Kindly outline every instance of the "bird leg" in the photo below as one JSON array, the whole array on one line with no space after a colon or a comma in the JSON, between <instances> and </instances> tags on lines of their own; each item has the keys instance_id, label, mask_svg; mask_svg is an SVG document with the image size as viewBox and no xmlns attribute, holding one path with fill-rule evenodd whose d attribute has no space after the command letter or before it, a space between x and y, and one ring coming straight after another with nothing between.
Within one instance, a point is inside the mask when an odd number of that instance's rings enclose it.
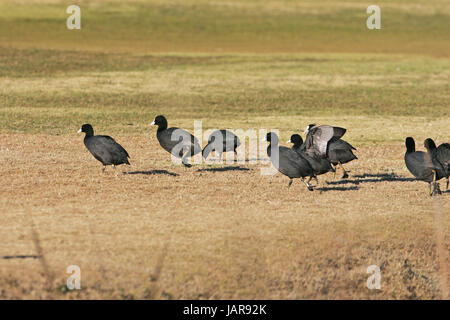
<instances>
[{"instance_id":1,"label":"bird leg","mask_svg":"<svg viewBox=\"0 0 450 320\"><path fill-rule=\"evenodd\" d=\"M316 185L318 185L318 181L317 176L313 175L315 176L310 176L308 182L307 180L308 184L312 181L310 180L314 179L316 181Z\"/></svg>"},{"instance_id":2,"label":"bird leg","mask_svg":"<svg viewBox=\"0 0 450 320\"><path fill-rule=\"evenodd\" d=\"M432 170L433 173L433 177L432 186L430 182L430 196L438 195L441 194L440 187L439 189L439 185L436 181L436 174L437 176L436 170Z\"/></svg>"},{"instance_id":3,"label":"bird leg","mask_svg":"<svg viewBox=\"0 0 450 320\"><path fill-rule=\"evenodd\" d=\"M340 167L341 167L343 171L343 175L342 177L343 179L348 178L348 175L341 162L339 161L338 163Z\"/></svg>"},{"instance_id":4,"label":"bird leg","mask_svg":"<svg viewBox=\"0 0 450 320\"><path fill-rule=\"evenodd\" d=\"M434 187L433 195L438 195L442 194L441 190L440 189L439 183L435 182Z\"/></svg>"},{"instance_id":5,"label":"bird leg","mask_svg":"<svg viewBox=\"0 0 450 320\"><path fill-rule=\"evenodd\" d=\"M289 183L287 188L291 188L290 187L293 182L293 179L290 179Z\"/></svg>"},{"instance_id":6,"label":"bird leg","mask_svg":"<svg viewBox=\"0 0 450 320\"><path fill-rule=\"evenodd\" d=\"M432 182L429 183L429 190L430 194L428 195L433 196L435 184L436 173L435 170L432 170L433 176Z\"/></svg>"},{"instance_id":7,"label":"bird leg","mask_svg":"<svg viewBox=\"0 0 450 320\"><path fill-rule=\"evenodd\" d=\"M102 169L102 173L104 173L106 169L106 165L103 165Z\"/></svg>"},{"instance_id":8,"label":"bird leg","mask_svg":"<svg viewBox=\"0 0 450 320\"><path fill-rule=\"evenodd\" d=\"M430 183L430 196L432 196L434 194L436 185L436 171L434 170L432 170L433 174L432 186Z\"/></svg>"},{"instance_id":9,"label":"bird leg","mask_svg":"<svg viewBox=\"0 0 450 320\"><path fill-rule=\"evenodd\" d=\"M187 162L187 158L189 157L191 153L189 149L188 147L188 149L185 153L182 158L182 164L187 167L192 167L192 165Z\"/></svg>"},{"instance_id":10,"label":"bird leg","mask_svg":"<svg viewBox=\"0 0 450 320\"><path fill-rule=\"evenodd\" d=\"M308 182L304 181L303 181L308 189L309 191L313 191L313 187L311 185L310 186Z\"/></svg>"},{"instance_id":11,"label":"bird leg","mask_svg":"<svg viewBox=\"0 0 450 320\"><path fill-rule=\"evenodd\" d=\"M118 174L116 170L116 165L114 164L112 165L114 173L117 178Z\"/></svg>"}]
</instances>

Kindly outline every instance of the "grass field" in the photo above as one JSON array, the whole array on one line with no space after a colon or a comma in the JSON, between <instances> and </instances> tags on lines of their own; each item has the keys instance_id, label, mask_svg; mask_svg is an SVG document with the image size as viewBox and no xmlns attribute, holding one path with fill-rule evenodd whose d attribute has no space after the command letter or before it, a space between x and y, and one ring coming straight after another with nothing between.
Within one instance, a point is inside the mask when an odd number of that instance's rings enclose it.
<instances>
[{"instance_id":1,"label":"grass field","mask_svg":"<svg viewBox=\"0 0 450 320\"><path fill-rule=\"evenodd\" d=\"M449 299L449 190L438 197L428 197L426 184L412 179L403 162L405 137L414 136L418 149L423 150L423 140L429 136L439 143L449 142L450 100L450 3L444 0L412 1L381 1L382 30L366 30L367 4L356 1L156 1L78 1L82 11L82 30L67 31L65 25L67 1L50 0L4 0L0 5L0 155L2 183L0 187L0 298L113 299L346 299ZM283 175L261 176L260 168L268 164L200 164L188 169L171 162L170 155L160 147L151 123L157 114L164 114L171 125L194 131L194 120L202 120L203 128L278 129L282 143L311 123L337 125L348 129L344 138L357 147L358 160L346 165L351 177L342 181L331 174L319 177L319 186L311 193L298 180L287 190L288 179ZM101 173L100 164L85 149L82 136L75 134L83 123L91 123L98 134L110 134L130 152L132 165ZM80 265L82 290L66 290L67 266ZM366 267L377 264L381 269L381 290L368 290Z\"/></svg>"}]
</instances>

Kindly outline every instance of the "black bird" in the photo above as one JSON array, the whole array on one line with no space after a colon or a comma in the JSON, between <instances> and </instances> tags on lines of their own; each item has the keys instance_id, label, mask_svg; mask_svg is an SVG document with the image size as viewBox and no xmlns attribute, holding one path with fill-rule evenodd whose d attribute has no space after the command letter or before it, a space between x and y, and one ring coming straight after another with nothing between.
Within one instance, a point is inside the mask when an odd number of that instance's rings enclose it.
<instances>
[{"instance_id":1,"label":"black bird","mask_svg":"<svg viewBox=\"0 0 450 320\"><path fill-rule=\"evenodd\" d=\"M450 143L444 143L437 147L435 143L431 138L427 138L424 142L424 146L427 150L427 151L431 156L433 161L438 167L442 167L443 172L442 173L446 179L446 190L448 190L449 185L450 163Z\"/></svg>"},{"instance_id":2,"label":"black bird","mask_svg":"<svg viewBox=\"0 0 450 320\"><path fill-rule=\"evenodd\" d=\"M208 155L213 151L219 153L219 159L222 159L222 152L233 151L237 157L236 149L241 143L239 139L235 134L228 130L217 130L212 132L208 139L208 143L204 148L202 152L204 159L207 159Z\"/></svg>"},{"instance_id":3,"label":"black bird","mask_svg":"<svg viewBox=\"0 0 450 320\"><path fill-rule=\"evenodd\" d=\"M319 175L324 174L328 172L333 172L335 171L332 167L330 163L327 158L321 157L315 153L313 149L302 149L303 141L302 137L298 134L293 134L290 139L287 143L293 143L292 150L296 151L299 155L306 159L310 165L313 169L314 173L314 178L317 180L316 176Z\"/></svg>"},{"instance_id":4,"label":"black bird","mask_svg":"<svg viewBox=\"0 0 450 320\"><path fill-rule=\"evenodd\" d=\"M415 151L415 143L413 137L406 137L405 144L407 149L404 157L406 166L411 173L418 179L429 183L430 195L440 194L439 185L435 182L443 177L440 175L442 172L436 164L434 163L430 154L420 151Z\"/></svg>"},{"instance_id":5,"label":"black bird","mask_svg":"<svg viewBox=\"0 0 450 320\"><path fill-rule=\"evenodd\" d=\"M357 150L353 146L344 140L340 139L332 138L329 143L328 148L328 158L333 165L337 167L338 165L342 168L343 172L342 178L348 178L348 174L342 165L353 160L358 159L353 153L352 150Z\"/></svg>"},{"instance_id":6,"label":"black bird","mask_svg":"<svg viewBox=\"0 0 450 320\"><path fill-rule=\"evenodd\" d=\"M168 125L165 117L159 114L150 125L158 125L157 138L162 148L169 152L174 156L182 159L182 163L187 167L191 167L191 164L187 163L187 158L191 157L201 152L202 150L197 138L188 132L182 129L175 127L167 128Z\"/></svg>"},{"instance_id":7,"label":"black bird","mask_svg":"<svg viewBox=\"0 0 450 320\"><path fill-rule=\"evenodd\" d=\"M358 158L353 154L352 150L356 150L353 146L340 138L346 133L346 129L337 127L325 126L319 126L319 127L314 124L311 124L306 127L305 134L308 135L311 131L312 140L320 140L312 143L314 145L320 145L323 151L326 139L332 136L328 141L326 148L326 156L332 165L341 167L343 171L343 175L342 178L348 178L348 175L346 171L342 165Z\"/></svg>"},{"instance_id":8,"label":"black bird","mask_svg":"<svg viewBox=\"0 0 450 320\"><path fill-rule=\"evenodd\" d=\"M128 162L129 155L126 150L111 137L103 135L98 135L94 136L94 132L93 127L89 124L83 124L81 128L78 133L84 132L85 134L84 143L86 147L93 156L99 161L103 164L102 172L104 171L107 165L112 165L114 169L116 165L125 164L130 165L129 160Z\"/></svg>"},{"instance_id":9,"label":"black bird","mask_svg":"<svg viewBox=\"0 0 450 320\"><path fill-rule=\"evenodd\" d=\"M309 183L304 180L305 177L310 177L310 181L313 176L314 178L314 173L313 169L306 159L299 154L295 151L287 147L279 146L279 142L278 137L275 133L271 132L266 135L266 141L270 142L267 149L267 153L272 163L277 170L281 173L285 175L290 178L289 182L288 187L290 187L292 183L294 178L302 178L302 180L310 191L313 191L313 187Z\"/></svg>"}]
</instances>

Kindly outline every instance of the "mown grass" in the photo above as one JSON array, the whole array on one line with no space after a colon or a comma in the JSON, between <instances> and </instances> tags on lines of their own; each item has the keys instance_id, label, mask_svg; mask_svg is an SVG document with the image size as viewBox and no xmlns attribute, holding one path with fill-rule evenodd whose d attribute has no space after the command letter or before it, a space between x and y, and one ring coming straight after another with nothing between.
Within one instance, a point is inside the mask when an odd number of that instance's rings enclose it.
<instances>
[{"instance_id":1,"label":"mown grass","mask_svg":"<svg viewBox=\"0 0 450 320\"><path fill-rule=\"evenodd\" d=\"M0 150L1 170L0 203L3 209L0 219L0 298L179 299L286 299L349 298L360 299L446 299L448 240L448 191L438 198L428 197L425 184L412 180L403 160L405 136L413 136L420 150L424 139L431 136L439 143L447 141L450 118L449 2L445 0L377 1L382 10L382 31L368 31L365 26L367 4L356 1L276 1L138 0L78 1L82 9L82 31L68 31L65 27L66 0L5 0L0 3ZM348 129L344 138L357 147L358 160L346 165L351 177L344 181L322 176L315 192L306 191L298 181L288 191L284 175L262 176L260 165L244 164L239 171L203 163L188 169L171 162L170 157L159 145L150 123L157 114L165 114L171 124L193 131L193 120L203 120L203 128L279 128L282 143L310 123L339 125ZM132 166L103 174L76 132L82 123L91 123L97 133L111 135L130 152ZM82 268L82 291L65 290L66 267L74 263ZM368 290L365 285L367 265L379 265L382 272L382 290ZM17 257L44 255L49 267L33 259ZM203 167L224 169L220 171L202 171Z\"/></svg>"},{"instance_id":2,"label":"mown grass","mask_svg":"<svg viewBox=\"0 0 450 320\"><path fill-rule=\"evenodd\" d=\"M427 121L449 119L449 89L450 61L441 59L395 55L318 54L260 55L154 55L117 54L4 48L0 56L0 124L4 131L36 133L68 134L85 122L108 128L115 132L141 133L156 114L165 114L169 119L182 120L185 125L192 127L194 119L209 121L220 119L222 124L241 127L258 126L254 119L268 117L267 125L295 129L308 123L284 125L276 117L299 117L312 118L332 116L338 119L355 116L365 116L368 122L372 116L395 118L401 116L422 117Z\"/></svg>"},{"instance_id":3,"label":"mown grass","mask_svg":"<svg viewBox=\"0 0 450 320\"><path fill-rule=\"evenodd\" d=\"M88 122L120 132L139 133L155 114L162 113L191 127L193 119L219 120L230 125L254 126L253 118L258 117L274 118L270 125L290 128L285 124L277 123L276 117L329 117L363 116L372 117L420 116L427 120L449 118L449 60L441 57L448 56L450 43L448 33L450 9L446 1L381 1L383 30L370 31L365 28L366 6L356 1L328 2L300 1L270 1L263 4L257 1L81 1L82 15L82 30L70 31L65 28L66 2L57 0L22 1L8 0L0 4L0 124L3 131L62 134L71 132L82 123Z\"/></svg>"},{"instance_id":4,"label":"mown grass","mask_svg":"<svg viewBox=\"0 0 450 320\"><path fill-rule=\"evenodd\" d=\"M382 31L370 31L366 28L367 4L351 1L334 2L300 1L270 1L263 4L258 1L123 1L79 1L82 12L82 29L78 31L68 31L65 26L67 2L61 1L31 1L24 6L10 0L0 5L0 40L6 44L47 48L106 51L163 52L303 52L354 52L417 53L449 57L450 48L448 31L450 27L450 7L446 1L380 1L376 3L382 8Z\"/></svg>"}]
</instances>

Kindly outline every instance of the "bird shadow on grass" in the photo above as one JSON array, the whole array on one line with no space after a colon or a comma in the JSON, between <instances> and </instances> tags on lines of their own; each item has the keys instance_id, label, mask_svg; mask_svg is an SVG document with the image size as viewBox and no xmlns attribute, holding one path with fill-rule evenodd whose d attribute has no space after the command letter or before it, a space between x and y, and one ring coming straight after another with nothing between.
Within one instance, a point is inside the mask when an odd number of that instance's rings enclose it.
<instances>
[{"instance_id":1,"label":"bird shadow on grass","mask_svg":"<svg viewBox=\"0 0 450 320\"><path fill-rule=\"evenodd\" d=\"M127 172L123 172L124 175L134 175L138 174L147 175L165 175L174 176L178 176L178 174L176 173L170 172L166 170L151 170L149 171L137 171Z\"/></svg>"},{"instance_id":2,"label":"bird shadow on grass","mask_svg":"<svg viewBox=\"0 0 450 320\"><path fill-rule=\"evenodd\" d=\"M251 171L249 170L251 169L237 166L228 166L226 167L208 168L198 169L197 172L217 172L234 171Z\"/></svg>"},{"instance_id":3,"label":"bird shadow on grass","mask_svg":"<svg viewBox=\"0 0 450 320\"><path fill-rule=\"evenodd\" d=\"M356 186L352 186L350 187L324 187L316 188L313 190L321 191L319 192L334 191L349 191L356 190L360 189Z\"/></svg>"},{"instance_id":4,"label":"bird shadow on grass","mask_svg":"<svg viewBox=\"0 0 450 320\"><path fill-rule=\"evenodd\" d=\"M352 176L353 179L345 179L337 181L326 181L327 184L332 185L336 185L351 184L358 185L361 183L372 183L389 181L392 182L407 182L416 181L416 178L408 178L400 177L395 174L386 174L368 174L356 175Z\"/></svg>"},{"instance_id":5,"label":"bird shadow on grass","mask_svg":"<svg viewBox=\"0 0 450 320\"><path fill-rule=\"evenodd\" d=\"M42 257L38 255L13 255L11 256L4 256L1 258L6 260L11 259L28 259L26 258L37 259Z\"/></svg>"}]
</instances>

